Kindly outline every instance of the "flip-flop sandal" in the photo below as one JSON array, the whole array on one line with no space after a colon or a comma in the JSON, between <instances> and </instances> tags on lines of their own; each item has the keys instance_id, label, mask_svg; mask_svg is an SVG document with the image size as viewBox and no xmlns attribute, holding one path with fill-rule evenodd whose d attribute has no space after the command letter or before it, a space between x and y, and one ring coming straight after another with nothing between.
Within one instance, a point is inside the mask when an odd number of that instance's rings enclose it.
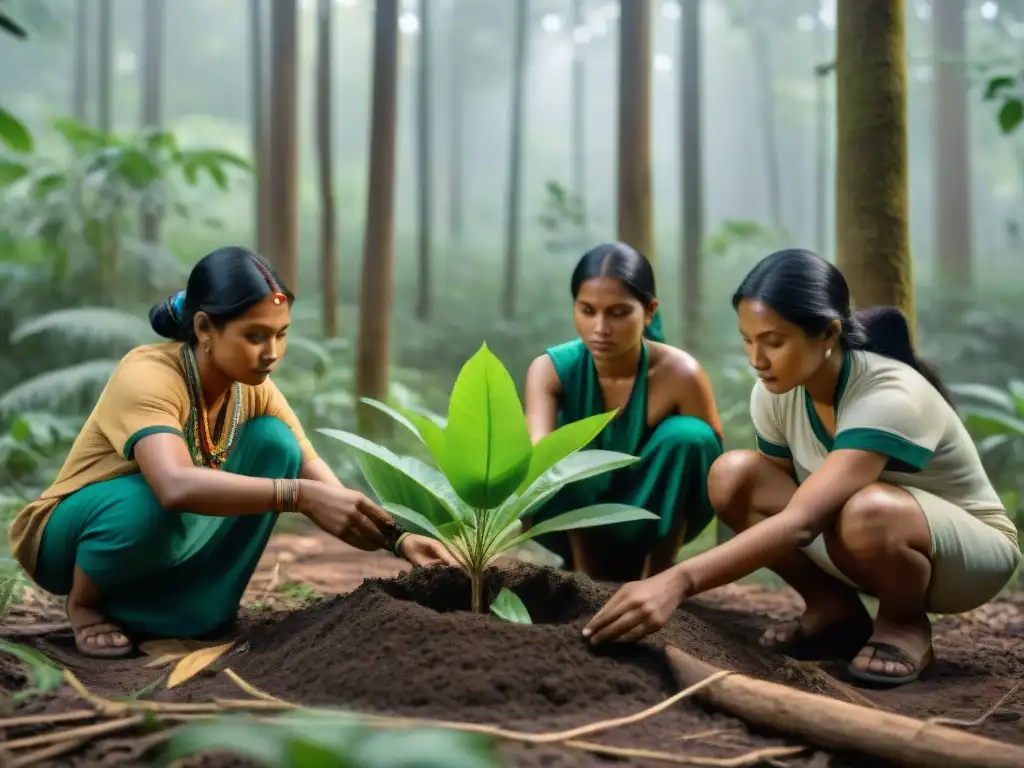
<instances>
[{"instance_id":1,"label":"flip-flop sandal","mask_svg":"<svg viewBox=\"0 0 1024 768\"><path fill-rule=\"evenodd\" d=\"M76 647L81 654L96 658L121 658L131 655L135 652L134 642L129 641L125 646L98 646L89 643L84 636L84 632L91 629L95 630L89 636L118 633L127 636L120 627L105 620L91 623L73 629Z\"/></svg>"},{"instance_id":2,"label":"flip-flop sandal","mask_svg":"<svg viewBox=\"0 0 1024 768\"><path fill-rule=\"evenodd\" d=\"M793 621L796 625L792 635L785 640L759 641L759 646L770 651L787 655L801 660L832 655L839 656L852 656L862 648L873 632L873 624L869 615L864 615L850 618L817 632L808 633L799 623L798 619ZM782 623L778 628L788 626Z\"/></svg>"},{"instance_id":3,"label":"flip-flop sandal","mask_svg":"<svg viewBox=\"0 0 1024 768\"><path fill-rule=\"evenodd\" d=\"M885 662L889 661L901 664L912 669L909 674L899 676L868 670L859 669L850 662L847 669L849 675L859 681L881 686L897 686L916 681L926 669L930 667L934 660L934 653L931 647L920 662L915 661L907 651L893 644L881 642L868 642L863 647L875 651L870 659Z\"/></svg>"}]
</instances>

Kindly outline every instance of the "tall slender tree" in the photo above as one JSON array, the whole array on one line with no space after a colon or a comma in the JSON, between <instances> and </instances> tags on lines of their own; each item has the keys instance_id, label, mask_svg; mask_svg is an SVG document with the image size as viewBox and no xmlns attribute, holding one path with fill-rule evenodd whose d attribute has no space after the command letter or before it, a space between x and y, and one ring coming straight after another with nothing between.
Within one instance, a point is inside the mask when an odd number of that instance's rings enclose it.
<instances>
[{"instance_id":1,"label":"tall slender tree","mask_svg":"<svg viewBox=\"0 0 1024 768\"><path fill-rule=\"evenodd\" d=\"M431 0L420 0L420 25L418 67L417 115L418 213L418 243L419 275L416 314L419 319L428 319L431 311L432 274L432 206L433 202L432 159L431 65L433 32L430 12Z\"/></svg>"},{"instance_id":2,"label":"tall slender tree","mask_svg":"<svg viewBox=\"0 0 1024 768\"><path fill-rule=\"evenodd\" d=\"M374 28L372 103L368 208L364 244L355 380L357 396L385 400L388 394L390 359L390 323L393 300L393 230L396 147L398 57L398 0L377 0ZM386 432L391 421L378 410L359 402L357 409L358 428L362 433L379 434Z\"/></svg>"},{"instance_id":3,"label":"tall slender tree","mask_svg":"<svg viewBox=\"0 0 1024 768\"><path fill-rule=\"evenodd\" d=\"M655 261L653 229L651 155L651 0L630 0L621 4L619 36L618 131L618 238L639 250L651 261Z\"/></svg>"},{"instance_id":4,"label":"tall slender tree","mask_svg":"<svg viewBox=\"0 0 1024 768\"><path fill-rule=\"evenodd\" d=\"M101 131L108 132L114 130L113 97L114 57L113 27L114 23L112 0L99 0L97 55L97 93L98 127Z\"/></svg>"},{"instance_id":5,"label":"tall slender tree","mask_svg":"<svg viewBox=\"0 0 1024 768\"><path fill-rule=\"evenodd\" d=\"M889 305L901 308L914 321L913 283L908 220L908 195L905 30L904 0L838 0L836 69L837 87L837 166L836 215L837 265L845 273L855 303L860 307Z\"/></svg>"},{"instance_id":6,"label":"tall slender tree","mask_svg":"<svg viewBox=\"0 0 1024 768\"><path fill-rule=\"evenodd\" d=\"M680 153L680 180L682 195L681 223L682 227L682 290L684 314L684 346L695 353L698 349L700 336L700 314L704 228L702 62L702 0L688 0L683 6L679 39L680 85L679 101Z\"/></svg>"},{"instance_id":7,"label":"tall slender tree","mask_svg":"<svg viewBox=\"0 0 1024 768\"><path fill-rule=\"evenodd\" d=\"M332 66L333 6L334 0L318 0L316 83L316 111L315 118L321 200L321 245L320 264L323 332L325 337L332 338L338 336L338 305L337 230L333 172Z\"/></svg>"},{"instance_id":8,"label":"tall slender tree","mask_svg":"<svg viewBox=\"0 0 1024 768\"><path fill-rule=\"evenodd\" d=\"M255 166L254 225L257 250L262 254L266 251L269 239L269 185L267 180L268 170L268 147L266 103L266 48L263 0L249 0L250 38L251 149Z\"/></svg>"},{"instance_id":9,"label":"tall slender tree","mask_svg":"<svg viewBox=\"0 0 1024 768\"><path fill-rule=\"evenodd\" d=\"M518 291L518 278L520 255L522 152L523 137L524 103L528 34L529 0L516 0L513 34L512 88L510 138L506 219L506 244L503 299L502 305L504 318L510 320L514 318Z\"/></svg>"},{"instance_id":10,"label":"tall slender tree","mask_svg":"<svg viewBox=\"0 0 1024 768\"><path fill-rule=\"evenodd\" d=\"M159 127L162 120L164 52L164 31L166 15L166 0L148 0L143 7L143 60L141 122L144 127L151 128ZM140 222L141 238L144 242L155 243L159 238L160 214L156 211L146 207L141 213Z\"/></svg>"},{"instance_id":11,"label":"tall slender tree","mask_svg":"<svg viewBox=\"0 0 1024 768\"><path fill-rule=\"evenodd\" d=\"M299 82L298 73L298 3L274 0L271 4L271 44L270 103L267 174L269 180L267 220L268 224L265 256L274 263L282 279L294 290L298 289L298 163L297 98Z\"/></svg>"}]
</instances>

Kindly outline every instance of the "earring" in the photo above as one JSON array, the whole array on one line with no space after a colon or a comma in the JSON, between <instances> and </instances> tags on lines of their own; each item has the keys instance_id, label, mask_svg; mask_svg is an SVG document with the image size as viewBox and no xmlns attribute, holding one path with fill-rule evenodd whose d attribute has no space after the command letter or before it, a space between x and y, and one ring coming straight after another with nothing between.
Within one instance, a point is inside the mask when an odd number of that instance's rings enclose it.
<instances>
[{"instance_id":1,"label":"earring","mask_svg":"<svg viewBox=\"0 0 1024 768\"><path fill-rule=\"evenodd\" d=\"M832 353L832 348L828 348L826 351L824 356L826 360L829 359Z\"/></svg>"},{"instance_id":2,"label":"earring","mask_svg":"<svg viewBox=\"0 0 1024 768\"><path fill-rule=\"evenodd\" d=\"M205 352L209 353L210 349L210 343L208 338L206 338L205 340L204 338L204 343L203 347Z\"/></svg>"}]
</instances>

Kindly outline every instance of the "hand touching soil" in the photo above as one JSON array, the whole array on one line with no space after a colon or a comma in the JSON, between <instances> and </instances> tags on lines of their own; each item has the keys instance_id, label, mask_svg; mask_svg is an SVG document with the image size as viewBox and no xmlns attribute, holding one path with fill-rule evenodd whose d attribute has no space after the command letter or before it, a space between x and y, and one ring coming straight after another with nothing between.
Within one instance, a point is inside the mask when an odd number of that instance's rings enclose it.
<instances>
[{"instance_id":1,"label":"hand touching soil","mask_svg":"<svg viewBox=\"0 0 1024 768\"><path fill-rule=\"evenodd\" d=\"M315 481L307 481L302 483L299 501L301 511L321 529L360 550L373 551L383 548L387 543L386 535L394 523L390 516L362 493L341 486Z\"/></svg>"},{"instance_id":2,"label":"hand touching soil","mask_svg":"<svg viewBox=\"0 0 1024 768\"><path fill-rule=\"evenodd\" d=\"M458 565L457 561L447 548L439 542L428 537L412 534L407 537L401 544L401 554L413 565L419 567L426 567L436 565Z\"/></svg>"},{"instance_id":3,"label":"hand touching soil","mask_svg":"<svg viewBox=\"0 0 1024 768\"><path fill-rule=\"evenodd\" d=\"M633 642L664 627L681 601L687 596L686 582L679 572L665 571L652 577L628 583L619 589L583 630L584 637L589 637L592 644L610 641L619 642Z\"/></svg>"}]
</instances>

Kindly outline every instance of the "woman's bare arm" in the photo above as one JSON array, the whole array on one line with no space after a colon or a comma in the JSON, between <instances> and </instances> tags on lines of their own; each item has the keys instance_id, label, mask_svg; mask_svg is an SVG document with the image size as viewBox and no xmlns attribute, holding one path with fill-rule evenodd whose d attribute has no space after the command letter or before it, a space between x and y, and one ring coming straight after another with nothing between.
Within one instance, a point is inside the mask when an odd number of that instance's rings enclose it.
<instances>
[{"instance_id":1,"label":"woman's bare arm","mask_svg":"<svg viewBox=\"0 0 1024 768\"><path fill-rule=\"evenodd\" d=\"M829 454L825 462L800 485L784 510L741 532L731 539L674 567L679 577L686 581L684 593L691 596L740 579L763 567L768 567L779 558L812 542L854 494L877 481L888 458L873 452L851 449L841 449Z\"/></svg>"},{"instance_id":2,"label":"woman's bare arm","mask_svg":"<svg viewBox=\"0 0 1024 768\"><path fill-rule=\"evenodd\" d=\"M557 421L558 396L561 391L561 385L550 357L546 354L535 358L528 369L524 388L525 414L531 441L535 444L547 435L554 431Z\"/></svg>"},{"instance_id":3,"label":"woman's bare arm","mask_svg":"<svg viewBox=\"0 0 1024 768\"><path fill-rule=\"evenodd\" d=\"M300 478L306 480L314 481L344 488L344 485L325 461L320 458L305 462L300 469Z\"/></svg>"},{"instance_id":4,"label":"woman's bare arm","mask_svg":"<svg viewBox=\"0 0 1024 768\"><path fill-rule=\"evenodd\" d=\"M180 436L167 433L158 433L141 438L135 447L134 455L143 476L162 507L169 510L185 510L197 514L223 517L264 513L274 508L275 502L274 482L270 479L249 477L194 465L184 440Z\"/></svg>"},{"instance_id":5,"label":"woman's bare arm","mask_svg":"<svg viewBox=\"0 0 1024 768\"><path fill-rule=\"evenodd\" d=\"M698 418L706 422L724 442L724 436L716 402L709 377L698 361L690 355L676 351L669 359L675 394L675 403L678 413Z\"/></svg>"}]
</instances>

